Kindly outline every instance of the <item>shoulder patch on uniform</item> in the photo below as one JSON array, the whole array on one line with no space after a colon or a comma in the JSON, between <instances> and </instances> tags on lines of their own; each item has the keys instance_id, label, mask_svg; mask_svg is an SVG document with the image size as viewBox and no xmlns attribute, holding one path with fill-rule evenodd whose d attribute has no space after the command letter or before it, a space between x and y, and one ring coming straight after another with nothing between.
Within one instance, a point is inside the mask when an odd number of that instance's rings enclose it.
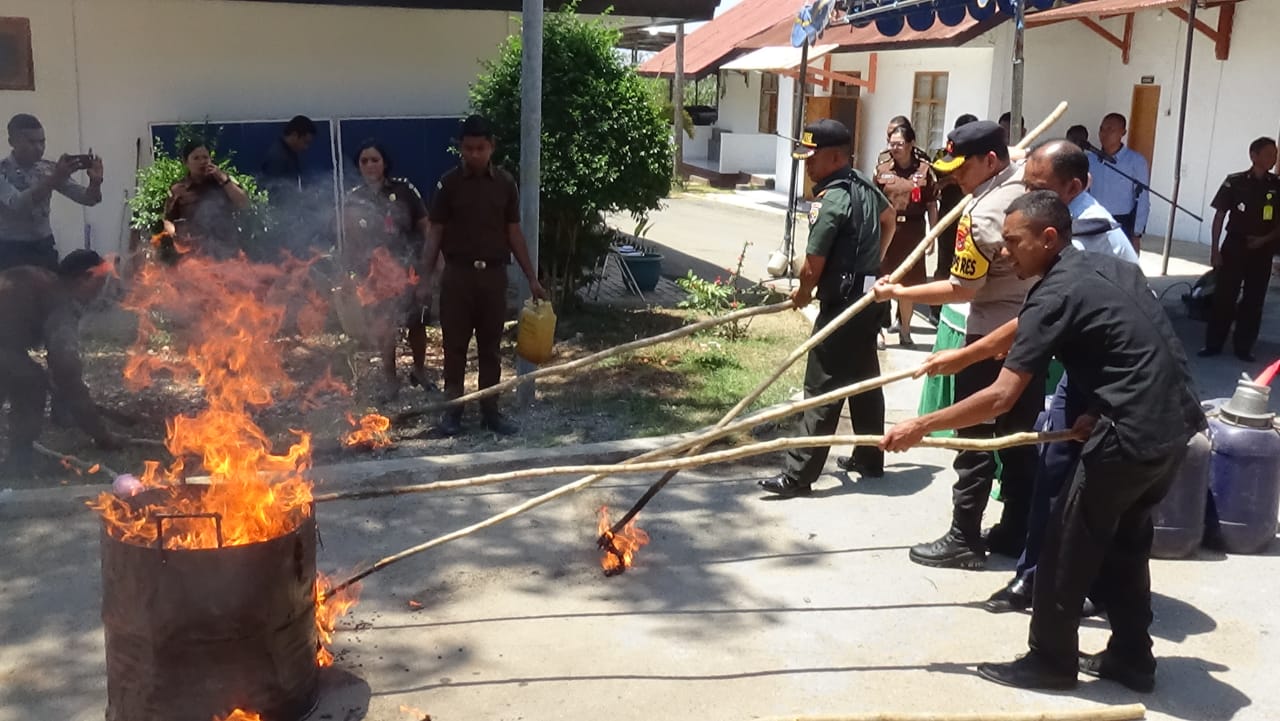
<instances>
[{"instance_id":1,"label":"shoulder patch on uniform","mask_svg":"<svg viewBox=\"0 0 1280 721\"><path fill-rule=\"evenodd\" d=\"M810 226L814 225L818 219L823 205L820 200L816 200L811 203L808 214L808 218Z\"/></svg>"},{"instance_id":2,"label":"shoulder patch on uniform","mask_svg":"<svg viewBox=\"0 0 1280 721\"><path fill-rule=\"evenodd\" d=\"M990 260L981 251L972 237L971 216L967 214L960 219L957 227L956 238L955 254L951 269L951 275L966 280L977 280L986 276L990 268Z\"/></svg>"}]
</instances>

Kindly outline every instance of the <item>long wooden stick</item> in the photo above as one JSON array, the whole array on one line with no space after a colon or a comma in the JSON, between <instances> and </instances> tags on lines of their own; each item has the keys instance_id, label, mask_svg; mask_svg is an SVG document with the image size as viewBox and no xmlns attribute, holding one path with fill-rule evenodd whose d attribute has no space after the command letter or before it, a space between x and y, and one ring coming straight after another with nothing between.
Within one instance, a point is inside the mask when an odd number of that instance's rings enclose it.
<instances>
[{"instance_id":1,"label":"long wooden stick","mask_svg":"<svg viewBox=\"0 0 1280 721\"><path fill-rule=\"evenodd\" d=\"M313 501L317 503L345 500L359 500L484 486L540 477L574 474L600 474L619 475L683 469L730 462L793 448L820 446L877 446L884 437L876 435L831 435L782 438L739 446L725 450L664 460L623 464L593 464L538 467L488 474L467 478L389 488L336 492L314 496ZM966 451L996 451L1014 447L1070 440L1074 438L1070 431L1041 433L1028 432L990 439L950 438L923 438L918 447Z\"/></svg>"},{"instance_id":2,"label":"long wooden stick","mask_svg":"<svg viewBox=\"0 0 1280 721\"><path fill-rule=\"evenodd\" d=\"M334 586L327 595L335 594L373 573L412 556L500 523L569 493L581 490L594 475L561 486L484 520L381 559L365 570ZM847 445L866 446L879 444L883 437L864 435L834 435L778 439L723 451L648 464L652 470L673 467L689 467L725 462L796 447L831 445ZM964 450L991 450L1071 439L1070 431L1049 433L1023 433L992 439L924 438L918 446ZM532 469L448 482L455 488L464 485L482 485L510 480L513 475L523 473L528 477L586 471L582 469L602 469L601 473L640 472L642 464ZM352 492L347 497L370 497L379 491Z\"/></svg>"},{"instance_id":3,"label":"long wooden stick","mask_svg":"<svg viewBox=\"0 0 1280 721\"><path fill-rule=\"evenodd\" d=\"M776 313L791 309L795 306L791 300L774 304L748 308L721 316L708 319L655 336L640 339L583 357L555 365L543 367L523 376L514 377L490 387L451 400L435 403L398 414L392 421L398 425L433 412L437 412L501 393L524 382L551 376L565 375L623 354L651 346L679 339L720 325L761 315Z\"/></svg>"},{"instance_id":4,"label":"long wooden stick","mask_svg":"<svg viewBox=\"0 0 1280 721\"><path fill-rule=\"evenodd\" d=\"M1025 711L962 713L859 713L843 715L801 716L783 716L773 717L764 721L1139 721L1145 718L1146 708L1141 704L1133 704L1080 709L1029 712Z\"/></svg>"},{"instance_id":5,"label":"long wooden stick","mask_svg":"<svg viewBox=\"0 0 1280 721\"><path fill-rule=\"evenodd\" d=\"M727 424L753 403L798 360L834 333L854 316L861 312L875 301L874 292L869 291L794 350L773 373L739 401L716 425L720 427ZM963 199L931 229L917 246L889 276L889 282L898 283L914 265L921 260L930 247L946 228L958 221L972 198L971 193ZM612 544L612 540L638 513L678 472L672 470L656 481L634 505L614 525L610 530L599 537L598 543L602 545ZM1020 141L1017 148L1026 149L1037 137L1045 132L1065 114L1068 104L1062 101L1050 115ZM695 447L688 453L697 453L702 447Z\"/></svg>"},{"instance_id":6,"label":"long wooden stick","mask_svg":"<svg viewBox=\"0 0 1280 721\"><path fill-rule=\"evenodd\" d=\"M95 472L102 473L112 479L116 478L119 474L103 464L85 460L71 455L62 453L49 448L37 442L33 442L32 446L35 452L71 466L80 473L88 473L91 469Z\"/></svg>"}]
</instances>

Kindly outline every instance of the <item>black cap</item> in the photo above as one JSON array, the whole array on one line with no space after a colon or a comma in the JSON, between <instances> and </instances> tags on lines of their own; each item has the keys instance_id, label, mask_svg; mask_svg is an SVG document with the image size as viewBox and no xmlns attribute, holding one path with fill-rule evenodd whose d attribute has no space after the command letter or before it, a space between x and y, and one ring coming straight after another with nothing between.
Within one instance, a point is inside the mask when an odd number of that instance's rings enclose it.
<instances>
[{"instance_id":1,"label":"black cap","mask_svg":"<svg viewBox=\"0 0 1280 721\"><path fill-rule=\"evenodd\" d=\"M793 151L793 158L804 159L810 157L819 149L827 147L844 147L852 145L852 137L848 128L842 123L833 119L822 119L806 126Z\"/></svg>"},{"instance_id":2,"label":"black cap","mask_svg":"<svg viewBox=\"0 0 1280 721\"><path fill-rule=\"evenodd\" d=\"M948 141L942 157L934 163L934 168L941 172L952 172L962 164L971 156L982 156L1007 147L1003 130L997 123L990 121L979 121L964 125L953 130L947 137Z\"/></svg>"}]
</instances>

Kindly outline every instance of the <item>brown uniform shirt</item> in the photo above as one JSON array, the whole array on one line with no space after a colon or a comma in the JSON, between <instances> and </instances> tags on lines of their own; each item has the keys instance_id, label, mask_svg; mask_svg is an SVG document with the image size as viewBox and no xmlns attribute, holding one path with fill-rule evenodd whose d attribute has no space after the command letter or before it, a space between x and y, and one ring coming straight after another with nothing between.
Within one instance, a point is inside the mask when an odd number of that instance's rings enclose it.
<instances>
[{"instance_id":1,"label":"brown uniform shirt","mask_svg":"<svg viewBox=\"0 0 1280 721\"><path fill-rule=\"evenodd\" d=\"M206 254L219 259L227 259L235 256L240 250L240 233L236 217L236 210L224 187L212 180L197 181L188 177L172 186L164 208L164 218L173 222L180 238L193 245L196 252Z\"/></svg>"},{"instance_id":2,"label":"brown uniform shirt","mask_svg":"<svg viewBox=\"0 0 1280 721\"><path fill-rule=\"evenodd\" d=\"M419 224L427 215L427 210L418 190L408 180L401 178L388 178L382 185L375 188L363 183L347 193L345 208L347 239L344 255L347 269L359 272L367 271L373 251L378 247L386 247L395 258L409 265L415 265L422 251L423 239Z\"/></svg>"},{"instance_id":3,"label":"brown uniform shirt","mask_svg":"<svg viewBox=\"0 0 1280 721\"><path fill-rule=\"evenodd\" d=\"M936 177L929 162L913 155L914 167L903 169L898 167L892 159L877 166L876 171L875 182L888 198L899 217L900 222L904 218L917 220L925 217L928 205L938 198L938 185Z\"/></svg>"},{"instance_id":4,"label":"brown uniform shirt","mask_svg":"<svg viewBox=\"0 0 1280 721\"><path fill-rule=\"evenodd\" d=\"M447 261L465 263L482 260L489 264L507 264L510 257L508 226L520 222L519 196L515 179L504 170L491 166L483 173L472 173L461 165L444 174L438 183L429 214L431 223L443 226L441 250Z\"/></svg>"}]
</instances>

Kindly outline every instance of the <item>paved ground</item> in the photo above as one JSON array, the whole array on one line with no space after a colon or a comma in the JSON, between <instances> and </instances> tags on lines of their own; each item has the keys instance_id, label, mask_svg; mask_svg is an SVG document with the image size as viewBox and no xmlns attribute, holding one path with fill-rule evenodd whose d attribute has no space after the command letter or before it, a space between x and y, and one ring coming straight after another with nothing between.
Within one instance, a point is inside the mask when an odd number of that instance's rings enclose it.
<instances>
[{"instance_id":1,"label":"paved ground","mask_svg":"<svg viewBox=\"0 0 1280 721\"><path fill-rule=\"evenodd\" d=\"M973 675L976 662L1008 659L1025 649L1026 615L990 616L974 605L1007 580L1008 561L984 573L926 569L907 562L906 547L943 531L953 478L947 452L918 451L895 457L886 479L866 481L828 475L814 498L780 502L760 497L753 481L774 472L773 462L683 474L640 518L654 542L641 552L638 569L608 580L597 569L595 509L628 506L652 478L617 478L497 527L405 562L369 579L362 602L339 635L337 667L326 674L318 719L409 721L401 705L420 709L435 719L689 719L735 721L774 715L898 711L981 711L1081 708L1101 703L1146 702L1152 719L1270 721L1280 703L1274 672L1280 665L1280 619L1273 600L1280 594L1280 543L1257 557L1201 553L1195 560L1154 563L1156 650L1162 661L1158 693L1141 698L1107 682L1088 682L1070 694L1025 693L992 685ZM0 500L0 721L101 719L105 690L96 525L88 512L6 514ZM322 506L320 566L325 571L344 571L501 510L565 479L549 480L432 496ZM1196 366L1209 395L1229 387L1240 364L1220 359ZM890 420L914 414L919 384L906 382L889 389ZM925 352L892 349L883 356L886 367L906 367ZM1084 649L1098 649L1106 638L1102 626L1092 622L1081 632ZM1280 352L1275 313L1270 314L1261 355ZM323 478L326 487L344 484L342 469L330 469ZM1180 320L1190 342L1203 326Z\"/></svg>"}]
</instances>

